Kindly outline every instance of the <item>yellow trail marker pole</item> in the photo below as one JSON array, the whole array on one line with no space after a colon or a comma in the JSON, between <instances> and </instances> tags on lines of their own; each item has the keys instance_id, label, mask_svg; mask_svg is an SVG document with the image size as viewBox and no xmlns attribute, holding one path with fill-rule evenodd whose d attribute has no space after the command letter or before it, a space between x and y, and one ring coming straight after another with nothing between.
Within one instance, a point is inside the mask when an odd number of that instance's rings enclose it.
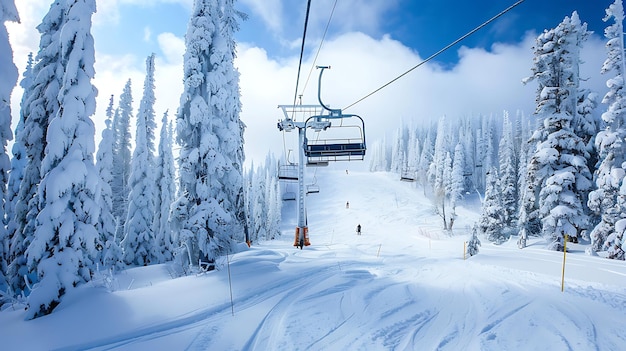
<instances>
[{"instance_id":1,"label":"yellow trail marker pole","mask_svg":"<svg viewBox=\"0 0 626 351\"><path fill-rule=\"evenodd\" d=\"M562 275L561 290L563 293L564 289L564 274L565 270L566 254L566 248L568 237L568 236L566 233L564 240L564 254L563 258Z\"/></svg>"},{"instance_id":2,"label":"yellow trail marker pole","mask_svg":"<svg viewBox=\"0 0 626 351\"><path fill-rule=\"evenodd\" d=\"M463 257L464 260L466 260L466 249L467 241L464 241Z\"/></svg>"}]
</instances>

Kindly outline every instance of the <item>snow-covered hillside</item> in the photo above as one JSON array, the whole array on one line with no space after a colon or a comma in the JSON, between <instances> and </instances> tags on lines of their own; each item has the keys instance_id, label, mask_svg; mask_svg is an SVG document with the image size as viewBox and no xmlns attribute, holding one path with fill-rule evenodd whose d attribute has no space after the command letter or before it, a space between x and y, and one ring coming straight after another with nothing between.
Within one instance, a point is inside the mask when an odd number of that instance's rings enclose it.
<instances>
[{"instance_id":1,"label":"snow-covered hillside","mask_svg":"<svg viewBox=\"0 0 626 351\"><path fill-rule=\"evenodd\" d=\"M311 245L302 251L293 247L294 203L287 203L284 209L283 237L275 241L253 243L252 249L242 246L241 251L221 260L217 271L175 278L177 268L169 264L126 270L108 284L112 292L101 286L85 286L67 295L53 314L24 322L25 313L18 305L0 312L0 349L8 350L418 350L623 350L626 344L626 263L585 255L583 245L571 244L565 267L565 290L561 292L563 253L545 250L545 241L534 238L525 250L516 249L515 238L499 247L484 241L479 254L464 260L463 249L469 227L478 217L479 204L474 200L460 209L453 236L441 232L441 221L419 189L391 174L326 169L317 171L316 178L321 191L307 197ZM355 235L356 224L362 225L362 236Z\"/></svg>"}]
</instances>

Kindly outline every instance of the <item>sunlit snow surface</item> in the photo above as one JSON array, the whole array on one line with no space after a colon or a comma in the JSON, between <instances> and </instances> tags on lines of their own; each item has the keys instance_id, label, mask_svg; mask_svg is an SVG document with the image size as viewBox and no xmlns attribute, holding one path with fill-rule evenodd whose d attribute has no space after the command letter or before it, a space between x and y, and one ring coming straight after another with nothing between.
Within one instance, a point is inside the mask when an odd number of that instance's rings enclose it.
<instances>
[{"instance_id":1,"label":"sunlit snow surface","mask_svg":"<svg viewBox=\"0 0 626 351\"><path fill-rule=\"evenodd\" d=\"M24 322L25 311L6 309L0 313L0 348L4 350L454 350L623 350L626 343L626 262L584 255L584 245L570 244L565 269L565 290L561 292L563 253L547 251L543 239L531 239L527 249L518 250L514 238L498 247L484 240L479 255L463 260L463 247L469 226L478 218L479 204L475 195L460 209L453 236L441 232L441 220L415 183L400 182L397 175L326 169L317 171L316 180L321 192L307 197L311 246L300 250L292 247L295 222L295 203L287 203L283 210L283 238L269 242L255 242L251 248L242 247L240 252L221 260L217 271L173 279L177 267L162 265L131 269L120 274L110 285L115 291L111 292L102 287L82 287L67 297L52 315ZM362 236L356 236L356 224L362 224ZM232 306L228 269L232 280Z\"/></svg>"}]
</instances>

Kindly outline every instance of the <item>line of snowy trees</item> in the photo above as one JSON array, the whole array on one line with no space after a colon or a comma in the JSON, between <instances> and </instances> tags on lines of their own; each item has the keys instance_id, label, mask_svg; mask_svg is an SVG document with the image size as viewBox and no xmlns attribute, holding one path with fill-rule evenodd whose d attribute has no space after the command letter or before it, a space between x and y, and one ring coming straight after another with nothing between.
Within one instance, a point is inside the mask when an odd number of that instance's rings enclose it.
<instances>
[{"instance_id":1,"label":"line of snowy trees","mask_svg":"<svg viewBox=\"0 0 626 351\"><path fill-rule=\"evenodd\" d=\"M263 165L256 167L252 165L251 170L246 174L246 197L249 200L246 202L247 224L249 231L248 241L252 242L263 240L272 240L277 238L280 234L281 216L282 202L281 189L278 179L278 161L269 153Z\"/></svg>"},{"instance_id":2,"label":"line of snowy trees","mask_svg":"<svg viewBox=\"0 0 626 351\"><path fill-rule=\"evenodd\" d=\"M279 235L280 209L276 172L270 171L276 162L268 157L268 166L250 172L245 182L243 171L243 124L240 119L239 75L233 64L235 53L234 33L238 28L237 17L246 17L234 10L234 0L195 1L187 32L184 71L185 86L176 118L176 136L167 112L163 113L158 146L155 104L155 54L148 56L142 98L134 116L131 80L125 84L116 107L113 95L106 110L106 125L96 152L92 117L95 113L97 89L93 85L95 54L90 20L96 9L95 0L54 1L38 29L41 35L37 56L30 55L27 68L20 83L24 89L11 157L7 153L7 144L13 137L9 98L18 78L4 21L20 21L13 0L0 0L0 127L0 137L3 147L0 153L0 183L3 214L0 230L0 305L17 301L27 304L29 319L51 313L70 289L92 280L97 271L114 272L127 267L162 263L175 260L186 266L197 266L202 261L214 262L215 258L230 251L234 243L248 237L248 228L253 227L253 239L267 239ZM181 150L177 160L173 154L175 138ZM130 134L134 120L134 138Z\"/></svg>"},{"instance_id":3,"label":"line of snowy trees","mask_svg":"<svg viewBox=\"0 0 626 351\"><path fill-rule=\"evenodd\" d=\"M624 16L622 1L616 0L606 11L605 21L613 21L605 30L607 58L600 72L609 76L607 83L609 91L602 100L604 111L600 107L597 94L580 86L580 52L590 33L575 12L553 29L544 31L536 40L532 73L524 82L535 81L537 85L535 114L531 118L518 113L513 120L506 111L500 116L466 118L450 123L442 117L436 125L414 128L404 126L396 134L393 144L383 141L373 146L370 171L395 171L404 179L416 180L433 200L435 210L442 217L444 230L452 230L454 222L456 205L469 191L483 194L481 215L475 229L492 242L501 243L518 234L520 248L525 247L528 236L540 236L547 239L551 250L563 250L564 240L590 242L588 254L604 251L607 257L624 260L626 220L626 116L625 83L626 65L623 22Z\"/></svg>"}]
</instances>

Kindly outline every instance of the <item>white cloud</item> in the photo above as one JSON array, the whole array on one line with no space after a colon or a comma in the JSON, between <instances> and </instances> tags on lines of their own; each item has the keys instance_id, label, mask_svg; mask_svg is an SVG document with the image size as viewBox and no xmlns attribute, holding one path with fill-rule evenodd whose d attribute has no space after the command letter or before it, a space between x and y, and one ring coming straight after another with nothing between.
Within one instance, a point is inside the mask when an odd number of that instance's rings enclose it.
<instances>
[{"instance_id":1,"label":"white cloud","mask_svg":"<svg viewBox=\"0 0 626 351\"><path fill-rule=\"evenodd\" d=\"M145 42L149 42L151 41L152 33L151 28L147 26L145 27L144 28L144 40Z\"/></svg>"},{"instance_id":2,"label":"white cloud","mask_svg":"<svg viewBox=\"0 0 626 351\"><path fill-rule=\"evenodd\" d=\"M276 34L280 34L282 30L284 14L281 0L241 0L242 3L247 5L256 15L260 16L265 24Z\"/></svg>"},{"instance_id":3,"label":"white cloud","mask_svg":"<svg viewBox=\"0 0 626 351\"><path fill-rule=\"evenodd\" d=\"M520 110L527 114L534 113L535 85L524 86L520 81L531 73L533 36L528 36L523 42L516 45L497 44L488 52L483 49L460 48L460 63L451 70L442 70L435 64L425 64L344 112L361 115L365 119L367 136L370 142L392 134L403 122L418 125L435 121L444 114L450 118L493 114L500 115L504 109L513 114ZM331 70L324 72L322 91L323 101L335 108L343 108L372 92L422 61L418 54L388 36L378 40L361 33L346 33L326 43L317 63L332 66ZM293 102L297 68L296 56L278 62L268 58L266 53L258 48L240 45L237 63L240 71L243 108L242 118L248 127L245 134L247 159L259 164L269 150L280 156L285 149L295 148L295 135L287 135L287 148L283 147L283 137L276 127L276 121L282 117L277 104L289 104ZM602 59L597 54L604 44L599 40L592 40L588 44L582 58L590 57L580 71L583 76L595 75L595 78L583 83L603 92L602 78L596 78ZM314 70L304 93L303 103L317 103L317 85L318 71ZM302 89L311 65L312 57L304 61L300 85Z\"/></svg>"},{"instance_id":4,"label":"white cloud","mask_svg":"<svg viewBox=\"0 0 626 351\"><path fill-rule=\"evenodd\" d=\"M97 12L94 18L94 25L108 25L117 24L120 19L120 7L123 5L132 5L144 7L150 7L165 3L180 4L186 8L191 10L193 0L107 0L105 1L97 1Z\"/></svg>"},{"instance_id":5,"label":"white cloud","mask_svg":"<svg viewBox=\"0 0 626 351\"><path fill-rule=\"evenodd\" d=\"M172 64L178 64L182 66L183 60L183 55L185 51L185 43L183 38L176 37L173 33L162 33L158 35L157 39L161 50L164 54L167 61Z\"/></svg>"},{"instance_id":6,"label":"white cloud","mask_svg":"<svg viewBox=\"0 0 626 351\"><path fill-rule=\"evenodd\" d=\"M327 25L334 4L336 3L331 23L331 27L337 32L361 31L373 35L379 33L382 22L386 20L385 14L390 10L395 8L399 5L397 0L389 0L385 1L375 0L344 0L340 1L332 0L322 0L312 2L310 23L316 33L320 36Z\"/></svg>"}]
</instances>

